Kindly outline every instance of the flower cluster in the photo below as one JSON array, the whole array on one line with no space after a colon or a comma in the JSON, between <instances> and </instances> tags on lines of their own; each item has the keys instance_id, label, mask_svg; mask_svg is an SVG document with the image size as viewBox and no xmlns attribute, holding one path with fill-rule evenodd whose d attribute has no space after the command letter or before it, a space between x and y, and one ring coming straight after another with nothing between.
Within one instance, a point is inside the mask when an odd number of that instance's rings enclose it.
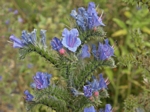
<instances>
[{"instance_id":1,"label":"flower cluster","mask_svg":"<svg viewBox=\"0 0 150 112\"><path fill-rule=\"evenodd\" d=\"M93 29L101 25L101 26L105 26L102 21L102 15L99 17L97 13L95 8L96 8L94 3L92 2L90 2L88 6L87 11L85 8L81 7L78 8L78 13L76 10L72 10L71 14L70 15L75 19L78 26L84 31Z\"/></svg>"},{"instance_id":2,"label":"flower cluster","mask_svg":"<svg viewBox=\"0 0 150 112\"><path fill-rule=\"evenodd\" d=\"M36 33L37 30L35 29L30 33L26 33L28 32L24 30L23 32L22 30L22 33L21 38L23 39L20 39L16 37L13 35L10 36L10 40L13 41L13 47L16 48L22 48L29 45L34 45L34 46L38 44L37 40ZM45 34L46 30L42 30L40 31L41 37L40 44L43 44L41 45L45 47L46 45L45 41L46 43L46 38Z\"/></svg>"},{"instance_id":3,"label":"flower cluster","mask_svg":"<svg viewBox=\"0 0 150 112\"><path fill-rule=\"evenodd\" d=\"M113 47L109 45L109 40L107 39L103 40L105 41L105 44L99 43L98 50L96 50L96 46L94 44L92 47L92 53L96 59L103 60L105 60L109 58L114 55L114 48Z\"/></svg>"},{"instance_id":4,"label":"flower cluster","mask_svg":"<svg viewBox=\"0 0 150 112\"><path fill-rule=\"evenodd\" d=\"M32 88L35 88L40 90L41 89L47 88L50 84L50 78L53 76L50 74L41 72L37 72L35 76L33 76L33 79L34 81L31 85ZM28 101L32 101L34 97L32 94L30 94L28 90L25 90L24 92L25 96L25 100Z\"/></svg>"},{"instance_id":5,"label":"flower cluster","mask_svg":"<svg viewBox=\"0 0 150 112\"><path fill-rule=\"evenodd\" d=\"M89 82L89 84L84 86L83 89L84 93L84 97L85 96L89 98L93 95L94 92L94 96L98 96L99 94L98 90L99 91L100 90L107 89L107 85L109 84L108 79L104 80L103 75L101 74L98 76L100 77L98 81L95 77L92 82Z\"/></svg>"},{"instance_id":6,"label":"flower cluster","mask_svg":"<svg viewBox=\"0 0 150 112\"><path fill-rule=\"evenodd\" d=\"M50 84L50 82L51 74L49 74L41 72L37 72L35 76L33 76L33 79L34 81L31 85L32 88L42 89L47 88Z\"/></svg>"}]
</instances>

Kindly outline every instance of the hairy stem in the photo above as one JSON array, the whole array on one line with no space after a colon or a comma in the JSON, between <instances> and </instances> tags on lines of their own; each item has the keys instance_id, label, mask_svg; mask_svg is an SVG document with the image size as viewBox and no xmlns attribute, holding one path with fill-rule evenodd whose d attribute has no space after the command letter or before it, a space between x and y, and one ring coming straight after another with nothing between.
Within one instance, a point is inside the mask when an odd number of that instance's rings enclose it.
<instances>
[{"instance_id":1,"label":"hairy stem","mask_svg":"<svg viewBox=\"0 0 150 112\"><path fill-rule=\"evenodd\" d=\"M87 67L84 68L86 69L86 72L84 73L85 70L81 71L81 73L83 77L78 78L79 79L79 82L77 84L78 91L83 85L86 80L100 66L104 63L98 62L98 63L93 62L93 63L91 64L91 66L89 66L87 65ZM90 69L89 68L90 68ZM89 70L88 69L89 69ZM82 73L83 73L83 74ZM81 76L81 75L80 76Z\"/></svg>"}]
</instances>

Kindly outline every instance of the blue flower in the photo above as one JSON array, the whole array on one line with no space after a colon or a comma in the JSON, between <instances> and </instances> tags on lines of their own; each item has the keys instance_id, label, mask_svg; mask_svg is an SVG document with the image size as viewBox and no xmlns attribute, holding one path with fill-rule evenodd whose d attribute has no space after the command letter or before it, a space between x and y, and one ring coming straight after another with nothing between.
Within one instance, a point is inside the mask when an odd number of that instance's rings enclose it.
<instances>
[{"instance_id":1,"label":"blue flower","mask_svg":"<svg viewBox=\"0 0 150 112\"><path fill-rule=\"evenodd\" d=\"M30 94L28 90L25 90L24 93L26 95L25 100L28 101L32 101L33 97L34 99L33 95Z\"/></svg>"},{"instance_id":2,"label":"blue flower","mask_svg":"<svg viewBox=\"0 0 150 112\"><path fill-rule=\"evenodd\" d=\"M98 49L99 57L100 60L104 60L109 58L114 55L114 51L113 47L109 45L109 40L107 39L105 39L105 44L103 44L99 43Z\"/></svg>"},{"instance_id":3,"label":"blue flower","mask_svg":"<svg viewBox=\"0 0 150 112\"><path fill-rule=\"evenodd\" d=\"M88 45L85 44L82 48L81 54L78 56L81 57L83 60L83 58L90 57L90 53Z\"/></svg>"},{"instance_id":4,"label":"blue flower","mask_svg":"<svg viewBox=\"0 0 150 112\"><path fill-rule=\"evenodd\" d=\"M97 48L95 44L93 44L92 47L92 52L93 56L97 59L99 58L98 55Z\"/></svg>"},{"instance_id":5,"label":"blue flower","mask_svg":"<svg viewBox=\"0 0 150 112\"><path fill-rule=\"evenodd\" d=\"M30 44L31 44L35 45L36 43L36 31L38 30L34 29L31 33L26 33L28 32L24 30L23 32L22 30L22 35L21 36L23 44L27 45L26 46Z\"/></svg>"},{"instance_id":6,"label":"blue flower","mask_svg":"<svg viewBox=\"0 0 150 112\"><path fill-rule=\"evenodd\" d=\"M84 112L96 112L95 108L93 107L95 106L90 106L92 107L88 107L84 108Z\"/></svg>"},{"instance_id":7,"label":"blue flower","mask_svg":"<svg viewBox=\"0 0 150 112\"><path fill-rule=\"evenodd\" d=\"M62 46L61 40L56 37L54 37L51 42L52 43L50 43L53 49L57 51L60 51L58 50L62 49L63 45Z\"/></svg>"},{"instance_id":8,"label":"blue flower","mask_svg":"<svg viewBox=\"0 0 150 112\"><path fill-rule=\"evenodd\" d=\"M82 7L78 8L78 12L77 14L76 10L72 10L70 15L75 19L77 24L83 31L87 30L92 29L101 25L101 26L105 26L102 21L101 16L102 18L102 14L99 18L98 15L95 9L95 5L94 2L90 2L88 6L87 11L86 9Z\"/></svg>"},{"instance_id":9,"label":"blue flower","mask_svg":"<svg viewBox=\"0 0 150 112\"><path fill-rule=\"evenodd\" d=\"M69 30L65 28L63 31L62 35L63 37L62 44L71 51L74 52L76 51L78 46L81 44L81 40L78 38L77 38L79 35L79 33L77 29L75 29L75 28L69 31Z\"/></svg>"},{"instance_id":10,"label":"blue flower","mask_svg":"<svg viewBox=\"0 0 150 112\"><path fill-rule=\"evenodd\" d=\"M104 79L102 74L100 74L99 77L100 77L99 82L99 88L102 89L107 88L107 85Z\"/></svg>"},{"instance_id":11,"label":"blue flower","mask_svg":"<svg viewBox=\"0 0 150 112\"><path fill-rule=\"evenodd\" d=\"M8 18L5 22L6 25L9 25L10 21Z\"/></svg>"},{"instance_id":12,"label":"blue flower","mask_svg":"<svg viewBox=\"0 0 150 112\"><path fill-rule=\"evenodd\" d=\"M92 91L93 93L91 86L89 85L87 85L83 87L84 95L84 96L89 97L93 96L92 95Z\"/></svg>"},{"instance_id":13,"label":"blue flower","mask_svg":"<svg viewBox=\"0 0 150 112\"><path fill-rule=\"evenodd\" d=\"M93 92L100 90L99 83L100 82L96 79L94 79L90 84Z\"/></svg>"},{"instance_id":14,"label":"blue flower","mask_svg":"<svg viewBox=\"0 0 150 112\"><path fill-rule=\"evenodd\" d=\"M39 89L43 89L48 87L50 84L50 82L51 74L49 74L41 72L37 72L35 76L33 76L34 83L31 84L31 87Z\"/></svg>"},{"instance_id":15,"label":"blue flower","mask_svg":"<svg viewBox=\"0 0 150 112\"><path fill-rule=\"evenodd\" d=\"M14 42L13 45L14 48L22 48L26 45L22 42L23 41L17 38L13 35L11 35L10 38L10 40Z\"/></svg>"},{"instance_id":16,"label":"blue flower","mask_svg":"<svg viewBox=\"0 0 150 112\"><path fill-rule=\"evenodd\" d=\"M93 15L91 14L97 15L97 13L95 9L96 7L94 2L90 2L88 5L87 11L89 15Z\"/></svg>"},{"instance_id":17,"label":"blue flower","mask_svg":"<svg viewBox=\"0 0 150 112\"><path fill-rule=\"evenodd\" d=\"M110 104L106 104L105 107L105 111L103 112L112 112L112 108Z\"/></svg>"},{"instance_id":18,"label":"blue flower","mask_svg":"<svg viewBox=\"0 0 150 112\"><path fill-rule=\"evenodd\" d=\"M100 109L99 112L112 112L112 108L110 104L106 104L105 107L105 109Z\"/></svg>"},{"instance_id":19,"label":"blue flower","mask_svg":"<svg viewBox=\"0 0 150 112\"><path fill-rule=\"evenodd\" d=\"M70 14L70 16L71 16L75 19L77 19L77 15L78 15L76 11L77 10L72 10Z\"/></svg>"},{"instance_id":20,"label":"blue flower","mask_svg":"<svg viewBox=\"0 0 150 112\"><path fill-rule=\"evenodd\" d=\"M16 15L18 14L18 10L16 10L13 12L15 16Z\"/></svg>"},{"instance_id":21,"label":"blue flower","mask_svg":"<svg viewBox=\"0 0 150 112\"><path fill-rule=\"evenodd\" d=\"M0 82L2 80L2 76L0 76Z\"/></svg>"},{"instance_id":22,"label":"blue flower","mask_svg":"<svg viewBox=\"0 0 150 112\"><path fill-rule=\"evenodd\" d=\"M47 30L42 30L40 31L41 39L41 43L45 48L46 46L46 33L45 35L46 31Z\"/></svg>"}]
</instances>

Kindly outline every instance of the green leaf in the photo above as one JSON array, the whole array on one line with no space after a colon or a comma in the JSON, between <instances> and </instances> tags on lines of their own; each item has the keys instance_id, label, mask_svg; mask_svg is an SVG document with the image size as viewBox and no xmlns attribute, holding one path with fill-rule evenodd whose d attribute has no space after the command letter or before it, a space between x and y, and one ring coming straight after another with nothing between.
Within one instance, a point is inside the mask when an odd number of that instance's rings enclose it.
<instances>
[{"instance_id":1,"label":"green leaf","mask_svg":"<svg viewBox=\"0 0 150 112\"><path fill-rule=\"evenodd\" d=\"M122 21L116 18L113 18L113 21L117 23L117 25L124 29L126 29L126 25L125 22Z\"/></svg>"}]
</instances>

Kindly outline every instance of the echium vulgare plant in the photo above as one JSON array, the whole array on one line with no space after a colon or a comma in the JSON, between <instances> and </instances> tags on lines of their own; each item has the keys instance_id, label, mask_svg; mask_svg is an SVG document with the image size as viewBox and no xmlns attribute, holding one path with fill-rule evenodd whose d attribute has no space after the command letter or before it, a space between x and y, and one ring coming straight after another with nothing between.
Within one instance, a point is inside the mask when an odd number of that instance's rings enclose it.
<instances>
[{"instance_id":1,"label":"echium vulgare plant","mask_svg":"<svg viewBox=\"0 0 150 112\"><path fill-rule=\"evenodd\" d=\"M24 91L25 99L27 106L27 110L32 110L33 107L39 104L44 105L58 112L112 112L112 108L111 104L107 103L103 108L101 99L109 97L109 95L107 91L109 82L108 78L104 78L102 73L97 74L94 71L101 67L110 67L112 68L116 66L113 59L114 53L114 48L110 45L109 41L105 36L106 33L103 31L102 27L105 26L102 20L102 14L100 15L97 13L95 4L92 2L90 2L87 8L79 7L78 10L72 10L70 14L74 22L74 28L70 29L66 28L62 31L62 39L55 37L51 40L50 45L51 47L56 53L49 50L46 44L46 30L41 30L40 32L41 36L40 40L36 35L36 28L30 34L26 31L22 31L21 39L17 38L13 35L10 36L10 40L13 41L13 48L19 48L20 57L22 60L25 56L31 52L35 52L45 59L51 63L56 70L58 70L58 75L61 80L63 80L63 87L60 81L55 82L50 80L54 77L49 73L37 72L35 76L33 76L33 81L30 85L32 89L34 94L32 94L27 90Z\"/></svg>"}]
</instances>

